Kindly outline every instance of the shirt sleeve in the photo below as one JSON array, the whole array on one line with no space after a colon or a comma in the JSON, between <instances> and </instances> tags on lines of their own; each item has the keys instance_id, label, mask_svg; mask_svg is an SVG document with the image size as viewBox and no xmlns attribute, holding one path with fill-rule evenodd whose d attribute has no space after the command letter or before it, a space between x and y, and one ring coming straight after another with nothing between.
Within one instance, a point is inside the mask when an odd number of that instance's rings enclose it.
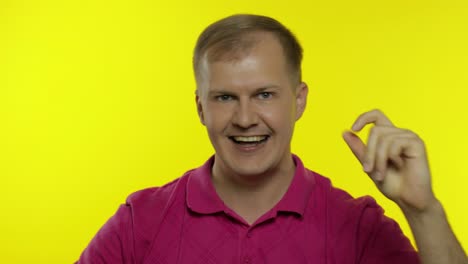
<instances>
[{"instance_id":1,"label":"shirt sleeve","mask_svg":"<svg viewBox=\"0 0 468 264\"><path fill-rule=\"evenodd\" d=\"M111 263L115 264L122 263L134 263L133 250L133 240L131 220L131 208L127 205L121 205L117 211L104 225L97 233L83 252L76 264L92 264Z\"/></svg>"},{"instance_id":2,"label":"shirt sleeve","mask_svg":"<svg viewBox=\"0 0 468 264\"><path fill-rule=\"evenodd\" d=\"M362 264L388 264L392 263L405 264L419 264L420 262L418 254L411 244L408 238L404 235L399 226L395 221L385 216L382 207L374 206L365 208L361 216L357 237L357 263Z\"/></svg>"}]
</instances>

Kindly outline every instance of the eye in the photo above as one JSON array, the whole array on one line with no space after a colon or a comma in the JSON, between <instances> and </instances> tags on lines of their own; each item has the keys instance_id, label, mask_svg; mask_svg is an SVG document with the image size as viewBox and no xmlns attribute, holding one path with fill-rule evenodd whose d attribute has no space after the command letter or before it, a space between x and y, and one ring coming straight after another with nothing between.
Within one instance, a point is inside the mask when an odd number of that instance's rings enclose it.
<instances>
[{"instance_id":1,"label":"eye","mask_svg":"<svg viewBox=\"0 0 468 264\"><path fill-rule=\"evenodd\" d=\"M258 94L258 97L261 99L268 99L272 97L274 95L270 92L262 92Z\"/></svg>"},{"instance_id":2,"label":"eye","mask_svg":"<svg viewBox=\"0 0 468 264\"><path fill-rule=\"evenodd\" d=\"M218 95L220 96L216 96L216 99L219 101L229 101L233 99L234 98L230 95Z\"/></svg>"}]
</instances>

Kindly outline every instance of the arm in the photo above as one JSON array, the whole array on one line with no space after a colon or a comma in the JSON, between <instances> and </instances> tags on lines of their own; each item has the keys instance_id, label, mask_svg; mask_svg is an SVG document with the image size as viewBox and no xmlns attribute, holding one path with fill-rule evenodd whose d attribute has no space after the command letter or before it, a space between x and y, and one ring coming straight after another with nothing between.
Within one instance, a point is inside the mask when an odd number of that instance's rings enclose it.
<instances>
[{"instance_id":1,"label":"arm","mask_svg":"<svg viewBox=\"0 0 468 264\"><path fill-rule=\"evenodd\" d=\"M349 130L342 135L344 139L367 173L382 193L388 198L394 201L402 210L410 226L415 238L422 264L464 264L468 263L466 255L450 227L441 204L436 198L432 190L430 173L424 142L413 132L395 127L387 117L381 111L375 110L363 114L353 123L352 131L357 132L370 123L375 124L370 133L367 145L357 136Z\"/></svg>"},{"instance_id":2,"label":"arm","mask_svg":"<svg viewBox=\"0 0 468 264\"><path fill-rule=\"evenodd\" d=\"M448 222L442 206L440 202L436 200L433 205L422 212L413 211L410 209L402 209L414 235L421 259L423 263L468 263L467 258L461 246L457 240Z\"/></svg>"}]
</instances>

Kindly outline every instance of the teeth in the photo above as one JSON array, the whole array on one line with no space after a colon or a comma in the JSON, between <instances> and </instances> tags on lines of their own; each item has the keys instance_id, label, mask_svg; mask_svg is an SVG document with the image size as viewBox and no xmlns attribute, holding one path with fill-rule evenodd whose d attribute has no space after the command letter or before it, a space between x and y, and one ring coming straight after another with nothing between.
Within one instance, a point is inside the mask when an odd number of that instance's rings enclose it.
<instances>
[{"instance_id":1,"label":"teeth","mask_svg":"<svg viewBox=\"0 0 468 264\"><path fill-rule=\"evenodd\" d=\"M232 138L236 141L243 142L257 142L265 139L267 137L265 136L252 136L246 137L240 136L236 136Z\"/></svg>"}]
</instances>

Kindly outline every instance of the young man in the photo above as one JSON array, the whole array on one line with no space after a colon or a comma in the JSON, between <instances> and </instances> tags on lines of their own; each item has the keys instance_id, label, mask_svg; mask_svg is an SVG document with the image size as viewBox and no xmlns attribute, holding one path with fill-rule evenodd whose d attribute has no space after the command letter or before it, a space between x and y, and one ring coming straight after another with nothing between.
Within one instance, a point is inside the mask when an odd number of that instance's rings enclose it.
<instances>
[{"instance_id":1,"label":"young man","mask_svg":"<svg viewBox=\"0 0 468 264\"><path fill-rule=\"evenodd\" d=\"M384 216L381 208L369 197L354 199L345 192L333 187L328 179L305 168L299 158L291 153L290 145L295 123L301 116L306 106L308 87L301 79L302 49L293 35L277 21L267 17L251 15L236 15L221 20L209 26L199 37L194 54L194 69L197 82L196 104L201 122L206 128L216 153L204 165L161 187L148 189L132 194L116 213L100 230L82 254L79 263L359 263L467 263L466 255L450 229L441 205L433 194L424 144L420 138L411 131L396 128L382 112L375 110L362 114L351 127L354 132L369 124L375 124L366 145L351 130L343 134L343 138L381 192L400 206L408 220L417 242L419 255L413 248L394 221Z\"/></svg>"}]
</instances>

